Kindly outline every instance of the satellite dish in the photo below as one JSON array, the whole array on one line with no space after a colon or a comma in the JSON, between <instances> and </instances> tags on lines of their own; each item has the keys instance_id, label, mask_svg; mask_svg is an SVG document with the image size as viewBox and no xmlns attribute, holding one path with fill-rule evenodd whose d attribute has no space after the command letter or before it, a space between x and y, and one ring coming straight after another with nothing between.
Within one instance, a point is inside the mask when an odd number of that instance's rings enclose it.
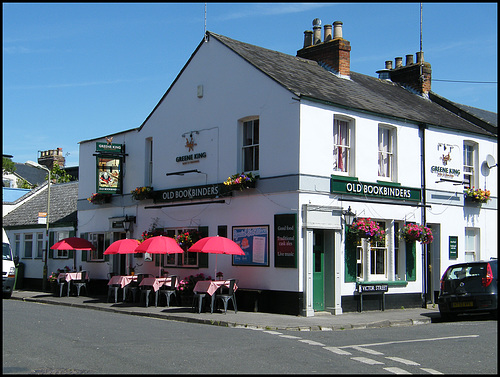
<instances>
[{"instance_id":1,"label":"satellite dish","mask_svg":"<svg viewBox=\"0 0 500 377\"><path fill-rule=\"evenodd\" d=\"M486 157L486 163L489 169L493 168L493 167L497 166L495 159L492 155L488 154Z\"/></svg>"}]
</instances>

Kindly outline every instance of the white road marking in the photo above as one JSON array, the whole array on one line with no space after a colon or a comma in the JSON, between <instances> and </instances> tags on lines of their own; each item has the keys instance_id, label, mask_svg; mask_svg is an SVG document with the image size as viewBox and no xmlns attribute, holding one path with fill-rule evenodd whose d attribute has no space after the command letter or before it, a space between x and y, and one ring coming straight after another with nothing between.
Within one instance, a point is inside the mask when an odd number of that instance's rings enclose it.
<instances>
[{"instance_id":1,"label":"white road marking","mask_svg":"<svg viewBox=\"0 0 500 377\"><path fill-rule=\"evenodd\" d=\"M384 364L384 363L371 359L363 357L354 357L350 359L353 360L355 360L366 364L375 365L380 364Z\"/></svg>"},{"instance_id":2,"label":"white road marking","mask_svg":"<svg viewBox=\"0 0 500 377\"><path fill-rule=\"evenodd\" d=\"M409 360L397 357L385 357L388 359L398 362L408 365L420 365L420 364L411 360Z\"/></svg>"},{"instance_id":3,"label":"white road marking","mask_svg":"<svg viewBox=\"0 0 500 377\"><path fill-rule=\"evenodd\" d=\"M300 339L300 337L291 335L278 335L281 337L292 339Z\"/></svg>"},{"instance_id":4,"label":"white road marking","mask_svg":"<svg viewBox=\"0 0 500 377\"><path fill-rule=\"evenodd\" d=\"M275 331L268 330L264 330L263 332L271 334L278 335L282 334L282 333Z\"/></svg>"},{"instance_id":5,"label":"white road marking","mask_svg":"<svg viewBox=\"0 0 500 377\"><path fill-rule=\"evenodd\" d=\"M453 339L468 338L472 338L479 337L479 335L468 335L464 336L458 336L442 337L436 338L418 339L395 341L377 343L365 344L351 345L338 347L341 348L364 347L383 345L396 344L405 343L420 342L431 341L446 340Z\"/></svg>"},{"instance_id":6,"label":"white road marking","mask_svg":"<svg viewBox=\"0 0 500 377\"><path fill-rule=\"evenodd\" d=\"M373 350L362 347L357 346L353 346L352 348L359 351L375 355L382 355L384 354L378 351Z\"/></svg>"},{"instance_id":7,"label":"white road marking","mask_svg":"<svg viewBox=\"0 0 500 377\"><path fill-rule=\"evenodd\" d=\"M301 339L298 341L302 342L312 345L325 346L324 344L311 340L305 339Z\"/></svg>"},{"instance_id":8,"label":"white road marking","mask_svg":"<svg viewBox=\"0 0 500 377\"><path fill-rule=\"evenodd\" d=\"M411 374L411 373L407 371L400 368L394 367L387 367L383 369L394 374Z\"/></svg>"},{"instance_id":9,"label":"white road marking","mask_svg":"<svg viewBox=\"0 0 500 377\"><path fill-rule=\"evenodd\" d=\"M331 352L341 355L351 355L351 353L347 351L341 349L337 347L325 347L323 348Z\"/></svg>"},{"instance_id":10,"label":"white road marking","mask_svg":"<svg viewBox=\"0 0 500 377\"><path fill-rule=\"evenodd\" d=\"M419 368L422 370L431 374L436 374L440 375L445 373L440 372L430 368Z\"/></svg>"}]
</instances>

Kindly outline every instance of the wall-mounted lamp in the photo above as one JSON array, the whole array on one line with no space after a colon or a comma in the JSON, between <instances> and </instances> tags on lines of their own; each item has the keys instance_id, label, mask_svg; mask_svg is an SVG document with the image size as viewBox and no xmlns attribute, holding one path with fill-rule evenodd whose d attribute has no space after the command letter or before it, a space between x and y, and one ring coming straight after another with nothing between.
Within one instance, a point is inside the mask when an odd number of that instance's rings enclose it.
<instances>
[{"instance_id":1,"label":"wall-mounted lamp","mask_svg":"<svg viewBox=\"0 0 500 377\"><path fill-rule=\"evenodd\" d=\"M347 210L342 212L343 216L344 216L345 224L350 226L354 221L356 217L356 214L351 211L351 207L349 206Z\"/></svg>"},{"instance_id":2,"label":"wall-mounted lamp","mask_svg":"<svg viewBox=\"0 0 500 377\"><path fill-rule=\"evenodd\" d=\"M128 232L131 228L132 221L134 224L136 219L135 216L130 216L126 215L124 220L123 221L123 227L126 232Z\"/></svg>"}]
</instances>

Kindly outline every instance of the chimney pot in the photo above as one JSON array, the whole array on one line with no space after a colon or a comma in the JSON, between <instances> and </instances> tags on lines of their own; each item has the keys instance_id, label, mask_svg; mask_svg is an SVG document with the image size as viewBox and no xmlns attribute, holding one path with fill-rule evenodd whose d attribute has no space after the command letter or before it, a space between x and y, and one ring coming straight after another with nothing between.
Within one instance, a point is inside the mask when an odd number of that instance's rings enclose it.
<instances>
[{"instance_id":1,"label":"chimney pot","mask_svg":"<svg viewBox=\"0 0 500 377\"><path fill-rule=\"evenodd\" d=\"M324 25L324 42L326 42L332 39L332 25Z\"/></svg>"},{"instance_id":2,"label":"chimney pot","mask_svg":"<svg viewBox=\"0 0 500 377\"><path fill-rule=\"evenodd\" d=\"M338 38L342 38L342 27L343 23L340 21L335 21L333 24L334 29L334 33L333 37L334 39Z\"/></svg>"},{"instance_id":3,"label":"chimney pot","mask_svg":"<svg viewBox=\"0 0 500 377\"><path fill-rule=\"evenodd\" d=\"M315 18L313 21L314 40L314 44L317 45L315 44L321 43L321 21L319 18Z\"/></svg>"},{"instance_id":4,"label":"chimney pot","mask_svg":"<svg viewBox=\"0 0 500 377\"><path fill-rule=\"evenodd\" d=\"M391 70L392 68L392 61L390 60L386 61L385 62L385 69Z\"/></svg>"},{"instance_id":5,"label":"chimney pot","mask_svg":"<svg viewBox=\"0 0 500 377\"><path fill-rule=\"evenodd\" d=\"M423 51L420 51L416 53L417 59L417 64L420 64L424 62L424 55Z\"/></svg>"},{"instance_id":6,"label":"chimney pot","mask_svg":"<svg viewBox=\"0 0 500 377\"><path fill-rule=\"evenodd\" d=\"M307 31L304 31L304 44L303 48L308 47L313 45L313 31L309 30L305 30Z\"/></svg>"},{"instance_id":7,"label":"chimney pot","mask_svg":"<svg viewBox=\"0 0 500 377\"><path fill-rule=\"evenodd\" d=\"M401 68L402 66L402 57L396 57L395 60L395 68Z\"/></svg>"},{"instance_id":8,"label":"chimney pot","mask_svg":"<svg viewBox=\"0 0 500 377\"><path fill-rule=\"evenodd\" d=\"M412 54L408 54L407 56L406 54L406 66L412 65L413 63L413 56Z\"/></svg>"}]
</instances>

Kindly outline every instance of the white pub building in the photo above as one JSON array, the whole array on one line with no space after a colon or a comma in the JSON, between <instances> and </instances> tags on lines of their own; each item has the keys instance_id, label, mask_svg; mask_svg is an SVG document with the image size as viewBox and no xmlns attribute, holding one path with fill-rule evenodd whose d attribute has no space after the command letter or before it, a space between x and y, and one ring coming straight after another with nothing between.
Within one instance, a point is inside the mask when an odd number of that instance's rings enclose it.
<instances>
[{"instance_id":1,"label":"white pub building","mask_svg":"<svg viewBox=\"0 0 500 377\"><path fill-rule=\"evenodd\" d=\"M92 240L97 251L76 253L77 264L90 273L91 279L107 281L109 272L127 274L129 265L139 272L176 274L181 278L201 273L214 277L215 267L226 278L238 278L238 309L312 316L319 310L335 314L358 309L360 286L385 285L385 306L394 308L418 306L436 300L440 277L448 265L467 260L488 259L497 255L497 114L457 104L431 93L431 67L420 52L407 56L405 65L400 57L387 63L377 78L350 71L351 44L343 38L341 21L322 27L316 19L313 30L304 33L304 46L293 56L240 42L208 31L163 97L139 127L81 142L78 203L78 236ZM204 236L226 236L240 244L246 256L188 253L149 257L146 253L134 256L102 255L108 245L119 238L141 238L144 231L158 229L172 236L194 229ZM350 238L351 216L373 222L381 229L381 239ZM407 242L399 236L404 226L411 223L432 229L432 243ZM246 189L223 184L229 177L244 172L258 178ZM464 188L489 190L489 199L482 202L465 199ZM153 187L148 197L133 196L131 192L139 187ZM87 201L94 193L109 194L105 203ZM365 301L365 309L378 308L376 300Z\"/></svg>"}]
</instances>

